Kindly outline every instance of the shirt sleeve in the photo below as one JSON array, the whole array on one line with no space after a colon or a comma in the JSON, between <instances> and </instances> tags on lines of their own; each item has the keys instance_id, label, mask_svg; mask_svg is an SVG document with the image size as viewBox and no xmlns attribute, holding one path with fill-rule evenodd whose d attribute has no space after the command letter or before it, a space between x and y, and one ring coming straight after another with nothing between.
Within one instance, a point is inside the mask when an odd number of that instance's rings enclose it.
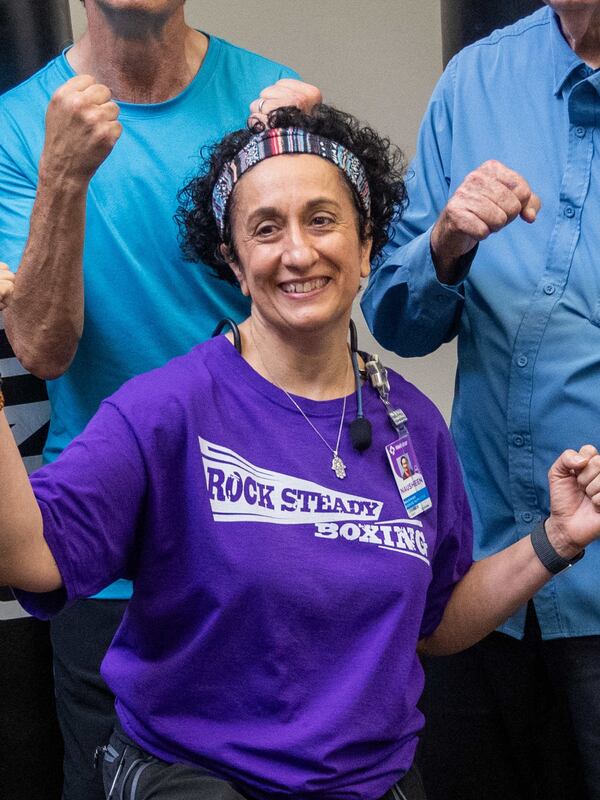
<instances>
[{"instance_id":1,"label":"shirt sleeve","mask_svg":"<svg viewBox=\"0 0 600 800\"><path fill-rule=\"evenodd\" d=\"M291 68L286 66L282 66L279 74L277 79L286 79L290 78L291 79L302 80L301 76L297 72Z\"/></svg>"},{"instance_id":2,"label":"shirt sleeve","mask_svg":"<svg viewBox=\"0 0 600 800\"><path fill-rule=\"evenodd\" d=\"M6 263L14 273L18 268L27 239L29 228L29 222L36 193L37 181L37 169L31 162L28 152L24 144L20 145L22 152L19 152L19 141L18 132L13 129L14 124L6 109L1 109L0 114L0 259ZM16 156L22 153L22 157Z\"/></svg>"},{"instance_id":3,"label":"shirt sleeve","mask_svg":"<svg viewBox=\"0 0 600 800\"><path fill-rule=\"evenodd\" d=\"M136 547L147 484L145 463L135 433L117 407L106 400L84 431L65 450L56 462L46 466L31 476L31 483L42 514L44 536L62 576L63 587L62 591L43 594L15 591L18 600L28 612L44 619L60 611L65 604L95 594L118 578L135 576Z\"/></svg>"},{"instance_id":4,"label":"shirt sleeve","mask_svg":"<svg viewBox=\"0 0 600 800\"><path fill-rule=\"evenodd\" d=\"M432 634L440 623L446 606L455 586L467 572L473 563L473 540L472 519L468 500L464 486L461 468L449 435L446 430L446 448L440 465L443 472L439 479L438 520L438 528L441 532L438 537L432 561L432 579L428 589L425 608L419 636L420 639Z\"/></svg>"},{"instance_id":5,"label":"shirt sleeve","mask_svg":"<svg viewBox=\"0 0 600 800\"><path fill-rule=\"evenodd\" d=\"M431 230L448 200L452 155L452 124L454 61L450 63L434 91L420 129L416 156L408 171L406 182L409 202L400 219L392 225L389 241L375 264L361 304L367 322L376 339L385 347L407 357L429 354L456 335L463 299L462 283L450 286L440 283L437 278L431 254L430 243Z\"/></svg>"}]
</instances>

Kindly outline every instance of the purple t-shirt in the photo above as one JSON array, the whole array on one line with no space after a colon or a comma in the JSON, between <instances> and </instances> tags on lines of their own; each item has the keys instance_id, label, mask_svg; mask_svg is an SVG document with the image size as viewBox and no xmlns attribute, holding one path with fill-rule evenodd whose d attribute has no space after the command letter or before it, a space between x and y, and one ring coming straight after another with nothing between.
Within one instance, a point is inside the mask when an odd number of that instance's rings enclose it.
<instances>
[{"instance_id":1,"label":"purple t-shirt","mask_svg":"<svg viewBox=\"0 0 600 800\"><path fill-rule=\"evenodd\" d=\"M429 400L397 374L391 374L391 401L405 410L415 452L433 502L432 509L410 520L398 492L383 448L396 437L378 397L369 386L363 389L365 411L373 426L373 445L362 455L352 449L348 428L357 411L355 397L349 397L340 451L348 476L340 481L331 469L331 454L284 394L251 369L225 338L219 336L157 370L133 379L106 401L84 431L55 462L31 476L43 516L45 536L63 577L65 590L45 595L19 593L26 608L39 616L55 613L64 602L90 595L120 576L134 579L134 595L101 669L117 700L117 714L128 735L158 758L199 766L235 782L245 794L274 797L376 800L411 766L422 717L416 706L424 680L415 650L418 639L436 629L452 588L471 564L471 520L452 443L441 416ZM320 402L296 398L327 441L336 443L342 400Z\"/></svg>"}]
</instances>

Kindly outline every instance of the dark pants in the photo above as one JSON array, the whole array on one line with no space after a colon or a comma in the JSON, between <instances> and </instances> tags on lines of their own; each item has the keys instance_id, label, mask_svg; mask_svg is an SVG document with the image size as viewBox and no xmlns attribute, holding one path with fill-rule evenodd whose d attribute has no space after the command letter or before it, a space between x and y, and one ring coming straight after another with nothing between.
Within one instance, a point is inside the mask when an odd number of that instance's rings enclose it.
<instances>
[{"instance_id":1,"label":"dark pants","mask_svg":"<svg viewBox=\"0 0 600 800\"><path fill-rule=\"evenodd\" d=\"M94 769L93 763L95 748L107 742L115 722L114 698L99 674L100 664L121 621L128 601L110 600L82 600L57 616L50 625L53 645L57 710L64 741L64 800L104 800L101 769Z\"/></svg>"},{"instance_id":2,"label":"dark pants","mask_svg":"<svg viewBox=\"0 0 600 800\"><path fill-rule=\"evenodd\" d=\"M429 800L600 800L600 636L541 641L537 621L530 605L524 639L520 641L499 633L493 633L473 648L454 656L425 660L426 687L421 704L427 722L417 757Z\"/></svg>"},{"instance_id":3,"label":"dark pants","mask_svg":"<svg viewBox=\"0 0 600 800\"><path fill-rule=\"evenodd\" d=\"M178 764L170 764L152 756L138 747L117 725L105 752L103 769L106 797L110 800L250 800L247 795L242 794L226 781L197 769ZM382 800L426 800L421 780L417 770L414 766L405 777L387 792Z\"/></svg>"},{"instance_id":4,"label":"dark pants","mask_svg":"<svg viewBox=\"0 0 600 800\"><path fill-rule=\"evenodd\" d=\"M52 672L52 655L48 624L31 618L0 620L0 798L8 800L56 800L60 798L62 783L62 742L55 711Z\"/></svg>"}]
</instances>

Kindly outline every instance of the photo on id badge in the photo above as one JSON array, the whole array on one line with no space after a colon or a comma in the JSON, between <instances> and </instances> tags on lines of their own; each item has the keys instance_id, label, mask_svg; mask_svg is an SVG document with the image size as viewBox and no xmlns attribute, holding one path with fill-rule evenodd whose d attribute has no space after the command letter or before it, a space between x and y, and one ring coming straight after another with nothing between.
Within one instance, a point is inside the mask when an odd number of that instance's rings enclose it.
<instances>
[{"instance_id":1,"label":"photo on id badge","mask_svg":"<svg viewBox=\"0 0 600 800\"><path fill-rule=\"evenodd\" d=\"M386 446L386 451L396 484L406 509L408 515L411 519L421 514L433 505L415 453L408 430L397 439Z\"/></svg>"}]
</instances>

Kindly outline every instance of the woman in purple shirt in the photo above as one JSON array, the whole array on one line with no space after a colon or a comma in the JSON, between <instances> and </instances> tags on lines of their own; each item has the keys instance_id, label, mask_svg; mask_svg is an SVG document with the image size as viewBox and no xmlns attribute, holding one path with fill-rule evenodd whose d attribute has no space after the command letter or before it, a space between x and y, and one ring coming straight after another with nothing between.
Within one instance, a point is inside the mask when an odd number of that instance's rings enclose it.
<instances>
[{"instance_id":1,"label":"woman in purple shirt","mask_svg":"<svg viewBox=\"0 0 600 800\"><path fill-rule=\"evenodd\" d=\"M403 198L399 154L372 131L324 105L309 117L289 108L272 113L267 130L237 131L214 148L206 173L187 186L179 215L187 254L212 265L218 277L234 282L252 299L252 311L235 336L219 336L152 372L135 378L102 404L94 419L58 460L27 480L4 415L0 412L0 583L12 584L25 608L44 618L122 576L134 579L134 595L101 670L116 698L119 727L103 750L106 797L176 800L188 798L284 798L334 800L424 797L412 763L422 717L416 706L424 682L416 650L432 654L452 653L475 642L512 612L558 571L580 558L585 545L600 535L600 458L592 445L561 454L549 472L553 515L529 537L477 565L471 563L471 521L456 457L441 415L415 387L347 348L351 306ZM403 457L414 467L410 478L400 477L396 466ZM372 379L357 393L364 367Z\"/></svg>"}]
</instances>

